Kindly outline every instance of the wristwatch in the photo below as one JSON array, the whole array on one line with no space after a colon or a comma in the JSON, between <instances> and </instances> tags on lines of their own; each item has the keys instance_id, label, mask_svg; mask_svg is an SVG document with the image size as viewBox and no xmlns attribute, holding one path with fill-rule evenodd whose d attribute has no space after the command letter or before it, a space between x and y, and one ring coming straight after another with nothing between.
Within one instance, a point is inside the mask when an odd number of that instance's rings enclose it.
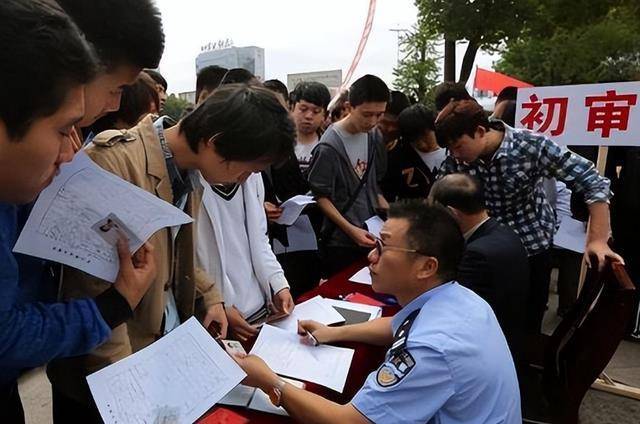
<instances>
[{"instance_id":1,"label":"wristwatch","mask_svg":"<svg viewBox=\"0 0 640 424\"><path fill-rule=\"evenodd\" d=\"M279 378L277 383L268 390L267 394L272 404L277 407L281 407L282 394L284 387L286 383L283 379Z\"/></svg>"}]
</instances>

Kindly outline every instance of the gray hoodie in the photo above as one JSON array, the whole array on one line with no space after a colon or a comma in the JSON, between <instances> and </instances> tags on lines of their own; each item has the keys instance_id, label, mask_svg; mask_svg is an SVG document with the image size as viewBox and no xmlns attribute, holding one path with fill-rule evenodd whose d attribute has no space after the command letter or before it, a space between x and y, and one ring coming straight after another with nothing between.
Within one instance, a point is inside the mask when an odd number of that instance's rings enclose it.
<instances>
[{"instance_id":1,"label":"gray hoodie","mask_svg":"<svg viewBox=\"0 0 640 424\"><path fill-rule=\"evenodd\" d=\"M337 209L341 212L351 196L358 188L360 181L352 165L338 132L331 125L324 134L312 154L308 177L312 192L317 197L328 197ZM368 133L368 165L369 169L367 179L355 202L343 216L352 224L363 229L366 220L374 215L379 206L377 196L381 193L378 183L384 176L386 169L387 156L381 133L375 128ZM355 243L343 232L325 217L323 223L322 230L323 234L331 227L335 228L330 238L327 242L327 246L356 247Z\"/></svg>"}]
</instances>

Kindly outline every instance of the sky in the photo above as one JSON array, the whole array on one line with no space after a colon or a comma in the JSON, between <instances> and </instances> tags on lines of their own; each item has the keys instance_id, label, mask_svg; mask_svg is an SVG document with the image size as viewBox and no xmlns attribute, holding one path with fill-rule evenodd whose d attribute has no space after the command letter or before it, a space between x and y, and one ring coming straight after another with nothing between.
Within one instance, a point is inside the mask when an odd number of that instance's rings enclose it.
<instances>
[{"instance_id":1,"label":"sky","mask_svg":"<svg viewBox=\"0 0 640 424\"><path fill-rule=\"evenodd\" d=\"M368 10L369 0L235 0L228 1L214 0L156 0L162 15L166 41L165 50L160 66L160 71L168 81L170 93L193 91L195 87L195 59L203 45L222 39L231 38L237 47L255 45L265 49L266 79L276 78L286 83L287 73L342 69L345 76L351 63L361 36ZM376 12L369 40L359 65L351 81L367 73L378 75L391 86L393 82L393 69L397 63L397 35L390 29L410 29L416 20L416 9L412 0L377 0ZM496 58L480 52L475 63L489 69ZM464 46L459 46L458 62L464 51Z\"/></svg>"}]
</instances>

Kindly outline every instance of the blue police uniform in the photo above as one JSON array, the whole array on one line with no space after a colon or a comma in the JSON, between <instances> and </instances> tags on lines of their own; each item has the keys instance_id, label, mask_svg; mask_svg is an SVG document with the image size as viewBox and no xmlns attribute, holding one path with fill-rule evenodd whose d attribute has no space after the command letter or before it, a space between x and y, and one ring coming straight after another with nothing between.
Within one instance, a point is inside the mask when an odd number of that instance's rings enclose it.
<instances>
[{"instance_id":1,"label":"blue police uniform","mask_svg":"<svg viewBox=\"0 0 640 424\"><path fill-rule=\"evenodd\" d=\"M518 383L514 365L508 346L493 312L488 304L473 292L455 282L449 282L425 292L405 306L392 320L394 341L382 365L369 375L364 385L352 400L352 405L372 422L379 423L502 423L522 423Z\"/></svg>"}]
</instances>

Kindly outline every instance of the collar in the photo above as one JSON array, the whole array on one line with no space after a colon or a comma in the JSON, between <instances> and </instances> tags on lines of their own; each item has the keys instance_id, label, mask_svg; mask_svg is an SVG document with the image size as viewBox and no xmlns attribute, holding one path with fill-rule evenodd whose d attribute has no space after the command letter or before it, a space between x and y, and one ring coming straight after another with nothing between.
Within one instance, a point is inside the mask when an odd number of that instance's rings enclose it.
<instances>
[{"instance_id":1,"label":"collar","mask_svg":"<svg viewBox=\"0 0 640 424\"><path fill-rule=\"evenodd\" d=\"M446 290L454 284L458 283L454 281L449 281L431 289L423 293L414 299L400 310L395 315L392 319L392 329L394 334L400 326L410 314L416 310L420 309L432 298L439 295L442 292Z\"/></svg>"},{"instance_id":2,"label":"collar","mask_svg":"<svg viewBox=\"0 0 640 424\"><path fill-rule=\"evenodd\" d=\"M490 219L489 215L487 217L473 227L463 234L463 237L465 241L466 242L482 225Z\"/></svg>"},{"instance_id":3,"label":"collar","mask_svg":"<svg viewBox=\"0 0 640 424\"><path fill-rule=\"evenodd\" d=\"M194 190L195 185L197 181L195 174L192 170L187 171L184 175L180 170L175 162L173 154L167 144L164 134L164 130L167 125L171 125L167 117L161 117L153 123L166 164L166 166L169 176L173 194L173 202L174 206L183 204L185 197Z\"/></svg>"}]
</instances>

